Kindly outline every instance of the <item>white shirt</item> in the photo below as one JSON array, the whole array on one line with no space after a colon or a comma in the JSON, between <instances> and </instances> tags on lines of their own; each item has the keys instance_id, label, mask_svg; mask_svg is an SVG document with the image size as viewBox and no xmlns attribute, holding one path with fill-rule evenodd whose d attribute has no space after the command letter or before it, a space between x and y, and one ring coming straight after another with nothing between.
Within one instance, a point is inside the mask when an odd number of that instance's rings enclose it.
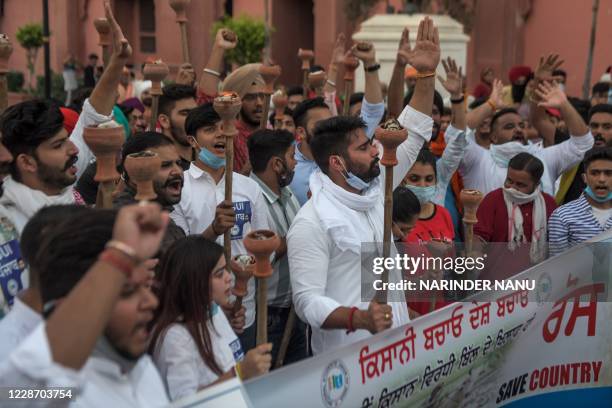
<instances>
[{"instance_id":1,"label":"white shirt","mask_svg":"<svg viewBox=\"0 0 612 408\"><path fill-rule=\"evenodd\" d=\"M345 329L337 329L329 330L321 328L328 316L339 307L357 307L363 310L368 309L368 303L361 300L361 256L349 250L340 250L329 234L323 227L311 198L301 209L294 220L287 236L288 250L293 297L296 313L313 328L311 342L313 353L318 354L358 341L371 335L367 330L360 330L347 334ZM407 106L399 117L400 123L408 129L408 139L397 148L398 165L394 169L394 188L402 181L403 177L412 166L424 142L431 138L433 122L431 118ZM354 217L351 221L362 242L373 242L382 238L382 226L378 226L379 233L371 226L365 213L354 211ZM409 323L406 302L390 302L393 312L393 328ZM384 169L381 168L381 185L384 185ZM379 205L384 206L384 198L381 194Z\"/></svg>"},{"instance_id":2,"label":"white shirt","mask_svg":"<svg viewBox=\"0 0 612 408\"><path fill-rule=\"evenodd\" d=\"M5 361L14 349L26 338L30 335L39 324L43 321L42 316L28 306L17 297L15 297L12 309L0 322L0 361Z\"/></svg>"},{"instance_id":3,"label":"white shirt","mask_svg":"<svg viewBox=\"0 0 612 408\"><path fill-rule=\"evenodd\" d=\"M541 180L543 192L553 195L555 181L559 176L582 160L585 152L593 146L593 137L590 132L583 136L571 136L569 140L559 144L545 148L538 144L528 144L527 152L539 158L543 162L545 170ZM467 139L468 143L463 159L459 166L459 171L462 177L465 188L479 190L485 195L494 190L503 186L507 173L507 167L502 167L496 164L490 150L484 148L476 143L473 135L468 135ZM447 142L448 144L454 135L449 133ZM473 129L468 129L468 134L473 133Z\"/></svg>"},{"instance_id":4,"label":"white shirt","mask_svg":"<svg viewBox=\"0 0 612 408\"><path fill-rule=\"evenodd\" d=\"M225 177L221 178L217 185L212 177L192 163L190 167L184 174L184 184L180 203L175 206L171 216L175 223L184 230L187 235L200 234L214 221L216 206L224 200L225 194ZM243 243L243 238L252 230L269 229L267 220L268 212L261 189L254 180L237 173L233 173L233 191L232 198L234 210L236 217L236 223L231 232L231 248L232 256L248 253ZM247 287L248 293L243 299L243 304L246 310L246 321L245 328L251 326L255 319L255 285L254 278L250 278ZM217 243L223 246L223 234L217 238Z\"/></svg>"},{"instance_id":5,"label":"white shirt","mask_svg":"<svg viewBox=\"0 0 612 408\"><path fill-rule=\"evenodd\" d=\"M77 169L76 178L80 178L88 165L96 158L85 142L83 136L84 128L98 125L109 121L113 119L112 111L109 116L99 114L90 103L89 98L84 101L81 113L75 126L70 136L70 140L75 144L79 151L78 155L78 159L75 165Z\"/></svg>"},{"instance_id":6,"label":"white shirt","mask_svg":"<svg viewBox=\"0 0 612 408\"><path fill-rule=\"evenodd\" d=\"M161 341L157 344L154 355L154 361L162 377L171 400L177 399L195 394L198 390L209 385L218 380L219 376L207 366L200 356L197 346L184 324L174 324L169 327ZM217 310L214 314L212 321L207 321L207 328L210 338L214 358L222 372L226 373L233 368L237 361L243 360L244 355L240 342L222 311Z\"/></svg>"},{"instance_id":7,"label":"white shirt","mask_svg":"<svg viewBox=\"0 0 612 408\"><path fill-rule=\"evenodd\" d=\"M594 218L598 221L601 226L605 228L605 226L609 218L612 217L612 208L606 209L602 209L592 206L591 206Z\"/></svg>"},{"instance_id":8,"label":"white shirt","mask_svg":"<svg viewBox=\"0 0 612 408\"><path fill-rule=\"evenodd\" d=\"M74 389L71 400L48 399L34 406L64 406L89 408L94 407L108 408L139 407L159 407L166 406L168 401L161 378L148 355L142 356L132 370L126 374L122 374L118 364L110 360L91 356L82 369L77 371L61 366L53 361L44 323L40 324L28 338L13 352L8 360L0 368L0 386L39 389L54 387L69 387ZM17 403L10 405L10 400L6 400L4 406L22 407L24 402L16 399Z\"/></svg>"}]
</instances>

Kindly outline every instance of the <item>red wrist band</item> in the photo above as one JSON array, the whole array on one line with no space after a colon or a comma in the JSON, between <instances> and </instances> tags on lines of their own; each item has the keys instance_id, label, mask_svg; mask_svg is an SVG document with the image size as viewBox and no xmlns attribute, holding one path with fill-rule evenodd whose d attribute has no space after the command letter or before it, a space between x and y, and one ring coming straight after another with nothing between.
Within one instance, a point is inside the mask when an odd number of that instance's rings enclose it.
<instances>
[{"instance_id":1,"label":"red wrist band","mask_svg":"<svg viewBox=\"0 0 612 408\"><path fill-rule=\"evenodd\" d=\"M359 309L356 307L351 307L350 311L349 312L347 328L347 334L355 331L355 329L353 325L353 321L354 313Z\"/></svg>"},{"instance_id":2,"label":"red wrist band","mask_svg":"<svg viewBox=\"0 0 612 408\"><path fill-rule=\"evenodd\" d=\"M113 249L109 249L111 248L105 250L99 255L98 260L106 263L123 273L128 279L132 276L132 272L136 265L132 262L128 261L120 255L113 253Z\"/></svg>"}]
</instances>

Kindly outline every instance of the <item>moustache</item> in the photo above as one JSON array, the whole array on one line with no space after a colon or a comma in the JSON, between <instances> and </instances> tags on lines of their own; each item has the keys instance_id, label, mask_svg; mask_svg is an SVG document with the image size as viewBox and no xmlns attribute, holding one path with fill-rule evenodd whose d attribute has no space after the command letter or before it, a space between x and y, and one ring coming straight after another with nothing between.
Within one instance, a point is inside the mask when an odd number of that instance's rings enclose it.
<instances>
[{"instance_id":1,"label":"moustache","mask_svg":"<svg viewBox=\"0 0 612 408\"><path fill-rule=\"evenodd\" d=\"M594 135L594 141L596 142L600 142L605 143L605 140L602 135L598 134L596 135Z\"/></svg>"},{"instance_id":2,"label":"moustache","mask_svg":"<svg viewBox=\"0 0 612 408\"><path fill-rule=\"evenodd\" d=\"M169 178L164 184L163 186L164 188L177 181L179 181L182 188L183 184L183 179L181 176L177 176L175 177Z\"/></svg>"},{"instance_id":3,"label":"moustache","mask_svg":"<svg viewBox=\"0 0 612 408\"><path fill-rule=\"evenodd\" d=\"M372 161L370 165L370 168L373 168L377 166L380 160L380 159L381 158L377 157L373 160Z\"/></svg>"},{"instance_id":4,"label":"moustache","mask_svg":"<svg viewBox=\"0 0 612 408\"><path fill-rule=\"evenodd\" d=\"M78 156L74 155L76 156L73 156L69 159L67 161L63 170L67 170L75 164L78 160Z\"/></svg>"}]
</instances>

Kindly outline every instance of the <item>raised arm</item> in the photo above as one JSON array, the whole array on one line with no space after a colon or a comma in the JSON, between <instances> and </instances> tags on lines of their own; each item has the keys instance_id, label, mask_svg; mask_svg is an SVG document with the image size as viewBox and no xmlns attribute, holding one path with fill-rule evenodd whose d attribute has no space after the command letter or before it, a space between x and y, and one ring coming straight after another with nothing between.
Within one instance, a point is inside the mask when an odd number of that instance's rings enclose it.
<instances>
[{"instance_id":1,"label":"raised arm","mask_svg":"<svg viewBox=\"0 0 612 408\"><path fill-rule=\"evenodd\" d=\"M404 88L404 73L408 61L405 54L410 51L409 30L406 26L403 31L400 39L396 61L394 65L388 89L388 112L390 116L397 118L403 110Z\"/></svg>"},{"instance_id":2,"label":"raised arm","mask_svg":"<svg viewBox=\"0 0 612 408\"><path fill-rule=\"evenodd\" d=\"M449 57L445 60L441 60L446 74L446 79L438 75L438 79L442 85L450 95L452 113L451 124L453 127L459 130L465 130L466 124L466 116L462 83L463 76L461 67L458 67L455 60Z\"/></svg>"},{"instance_id":3,"label":"raised arm","mask_svg":"<svg viewBox=\"0 0 612 408\"><path fill-rule=\"evenodd\" d=\"M223 70L224 58L225 52L236 47L238 40L236 36L231 30L223 28L217 31L214 44L208 61L198 83L198 92L207 95L217 95L220 80L220 76Z\"/></svg>"},{"instance_id":4,"label":"raised arm","mask_svg":"<svg viewBox=\"0 0 612 408\"><path fill-rule=\"evenodd\" d=\"M498 79L494 79L491 94L486 103L484 103L475 109L467 113L466 118L466 124L469 129L478 129L483 122L494 114L496 110L503 108L503 83Z\"/></svg>"},{"instance_id":5,"label":"raised arm","mask_svg":"<svg viewBox=\"0 0 612 408\"><path fill-rule=\"evenodd\" d=\"M538 105L540 99L536 96L531 98L530 105L529 118L532 125L538 132L540 137L543 139L545 147L554 145L554 141L556 128L549 119L544 108ZM559 56L555 54L551 54L545 58L541 57L534 75L536 89L543 81L552 81L552 73L562 65L563 61L559 60Z\"/></svg>"},{"instance_id":6,"label":"raised arm","mask_svg":"<svg viewBox=\"0 0 612 408\"><path fill-rule=\"evenodd\" d=\"M351 49L352 54L357 58L362 61L364 69L365 83L365 88L364 99L373 104L383 103L382 91L379 80L378 69L371 69L377 64L374 44L362 42L354 45Z\"/></svg>"},{"instance_id":7,"label":"raised arm","mask_svg":"<svg viewBox=\"0 0 612 408\"><path fill-rule=\"evenodd\" d=\"M327 76L327 80L323 89L325 94L329 94L334 93L335 97L337 76L339 66L343 65L345 50L345 37L343 33L340 33L337 38L333 49L330 63L328 67ZM335 106L335 99L334 104Z\"/></svg>"},{"instance_id":8,"label":"raised arm","mask_svg":"<svg viewBox=\"0 0 612 408\"><path fill-rule=\"evenodd\" d=\"M590 133L586 124L580 115L569 102L565 94L558 85L554 85L549 82L542 82L535 91L536 95L542 100L538 104L539 107L546 108L555 108L559 109L571 136L585 136Z\"/></svg>"}]
</instances>

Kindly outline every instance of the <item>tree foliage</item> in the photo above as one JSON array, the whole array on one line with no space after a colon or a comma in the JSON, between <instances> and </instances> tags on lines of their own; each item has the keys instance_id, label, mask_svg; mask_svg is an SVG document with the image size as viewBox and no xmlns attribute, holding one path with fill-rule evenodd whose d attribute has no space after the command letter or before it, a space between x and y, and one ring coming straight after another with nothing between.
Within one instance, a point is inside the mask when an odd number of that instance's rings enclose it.
<instances>
[{"instance_id":1,"label":"tree foliage","mask_svg":"<svg viewBox=\"0 0 612 408\"><path fill-rule=\"evenodd\" d=\"M233 31L238 37L238 44L235 48L226 52L226 57L228 62L240 65L251 63L260 62L262 58L261 54L266 42L266 32L264 21L254 19L246 15L242 15L238 17L234 17L224 16L221 20L214 23L211 32L213 37L220 28L227 28Z\"/></svg>"},{"instance_id":2,"label":"tree foliage","mask_svg":"<svg viewBox=\"0 0 612 408\"><path fill-rule=\"evenodd\" d=\"M26 49L39 48L43 45L43 29L41 24L37 23L31 23L19 27L16 33L16 38L19 43L22 47Z\"/></svg>"}]
</instances>

